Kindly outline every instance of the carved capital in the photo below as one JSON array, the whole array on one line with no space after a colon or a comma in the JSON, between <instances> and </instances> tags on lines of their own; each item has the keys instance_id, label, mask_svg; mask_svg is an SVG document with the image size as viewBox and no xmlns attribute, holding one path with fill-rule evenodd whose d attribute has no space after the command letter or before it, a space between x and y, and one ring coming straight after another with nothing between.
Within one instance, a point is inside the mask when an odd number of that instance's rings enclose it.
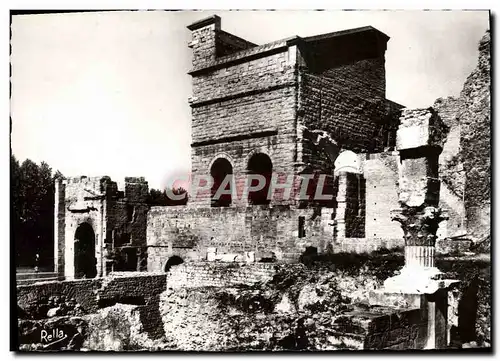
<instances>
[{"instance_id":1,"label":"carved capital","mask_svg":"<svg viewBox=\"0 0 500 361\"><path fill-rule=\"evenodd\" d=\"M391 211L391 219L400 223L404 233L404 237L406 246L435 246L436 234L440 222L446 219L440 207L426 206L428 207L403 207L399 209Z\"/></svg>"}]
</instances>

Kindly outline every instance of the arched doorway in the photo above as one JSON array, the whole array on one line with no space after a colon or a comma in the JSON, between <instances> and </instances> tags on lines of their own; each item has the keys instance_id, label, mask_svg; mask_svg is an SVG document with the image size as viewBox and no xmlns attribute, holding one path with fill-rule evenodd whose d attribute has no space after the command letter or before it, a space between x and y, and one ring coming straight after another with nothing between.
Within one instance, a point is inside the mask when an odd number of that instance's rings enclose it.
<instances>
[{"instance_id":1,"label":"arched doorway","mask_svg":"<svg viewBox=\"0 0 500 361\"><path fill-rule=\"evenodd\" d=\"M232 194L231 196L233 179L232 177L233 169L231 163L227 159L223 158L218 158L213 162L211 169L211 175L213 179L213 185L211 189L211 207L227 207L231 205L232 199ZM216 197L216 194L222 184L223 188ZM220 194L222 190L226 192Z\"/></svg>"},{"instance_id":2,"label":"arched doorway","mask_svg":"<svg viewBox=\"0 0 500 361\"><path fill-rule=\"evenodd\" d=\"M172 266L175 266L184 263L184 260L180 257L176 255L175 255L171 257L167 260L167 261L164 268L164 271L167 272L171 269Z\"/></svg>"},{"instance_id":3,"label":"arched doorway","mask_svg":"<svg viewBox=\"0 0 500 361\"><path fill-rule=\"evenodd\" d=\"M263 153L255 153L250 159L248 165L248 174L251 175L258 174L264 176L265 180L265 186L260 190L248 192L248 199L249 203L254 205L265 204L269 204L271 199L268 199L268 192L270 185L272 174L272 163L270 157ZM259 181L254 178L249 186L257 186Z\"/></svg>"},{"instance_id":4,"label":"arched doorway","mask_svg":"<svg viewBox=\"0 0 500 361\"><path fill-rule=\"evenodd\" d=\"M75 278L93 278L97 275L95 251L95 234L90 224L86 223L82 223L77 229L75 233L74 254Z\"/></svg>"}]
</instances>

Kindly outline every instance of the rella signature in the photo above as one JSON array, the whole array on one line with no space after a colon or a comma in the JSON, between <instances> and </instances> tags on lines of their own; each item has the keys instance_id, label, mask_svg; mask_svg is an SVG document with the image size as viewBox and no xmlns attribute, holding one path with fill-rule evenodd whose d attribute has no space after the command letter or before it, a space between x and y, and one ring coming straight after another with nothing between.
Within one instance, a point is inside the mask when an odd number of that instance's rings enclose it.
<instances>
[{"instance_id":1,"label":"rella signature","mask_svg":"<svg viewBox=\"0 0 500 361\"><path fill-rule=\"evenodd\" d=\"M41 330L41 342L44 343L44 347L47 347L51 345L55 344L64 340L69 336L61 330L57 328L56 328L49 331L45 330Z\"/></svg>"}]
</instances>

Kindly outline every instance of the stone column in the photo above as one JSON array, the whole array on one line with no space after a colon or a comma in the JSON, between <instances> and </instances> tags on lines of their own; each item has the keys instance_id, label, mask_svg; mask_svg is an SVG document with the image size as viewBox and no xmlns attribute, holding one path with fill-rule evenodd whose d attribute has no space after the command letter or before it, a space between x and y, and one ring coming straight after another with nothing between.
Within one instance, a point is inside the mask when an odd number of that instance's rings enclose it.
<instances>
[{"instance_id":1,"label":"stone column","mask_svg":"<svg viewBox=\"0 0 500 361\"><path fill-rule=\"evenodd\" d=\"M405 263L399 274L386 280L383 289L372 293L370 303L392 305L394 298L398 299L398 304L406 304L411 307L419 307L421 311L421 322L426 322L427 330L424 338L419 344L428 349L447 347L447 294L449 286L459 281L446 279L435 265L435 246L439 224L446 218L439 206L438 158L441 151L446 127L436 113L431 109L421 109L411 110L405 109L402 114L400 126L398 130L396 146L400 156L399 169L399 208L391 211L392 219L399 222L404 232L405 246Z\"/></svg>"},{"instance_id":2,"label":"stone column","mask_svg":"<svg viewBox=\"0 0 500 361\"><path fill-rule=\"evenodd\" d=\"M347 172L338 172L338 190L336 200L335 225L336 223L336 235L337 239L343 239L346 237L345 220L347 205L346 193L347 193Z\"/></svg>"},{"instance_id":3,"label":"stone column","mask_svg":"<svg viewBox=\"0 0 500 361\"><path fill-rule=\"evenodd\" d=\"M391 211L392 219L399 222L404 232L405 246L405 264L399 276L386 280L385 286L396 290L417 291L422 291L437 287L431 280L435 279L440 273L434 263L435 253L436 233L440 223L445 219L444 215L439 205L439 198L440 182L438 176L438 158L442 150L442 143L446 131L446 127L437 114L431 109L417 109L413 110L405 109L402 114L400 126L397 133L396 149L399 153L399 187L398 192L400 208Z\"/></svg>"}]
</instances>

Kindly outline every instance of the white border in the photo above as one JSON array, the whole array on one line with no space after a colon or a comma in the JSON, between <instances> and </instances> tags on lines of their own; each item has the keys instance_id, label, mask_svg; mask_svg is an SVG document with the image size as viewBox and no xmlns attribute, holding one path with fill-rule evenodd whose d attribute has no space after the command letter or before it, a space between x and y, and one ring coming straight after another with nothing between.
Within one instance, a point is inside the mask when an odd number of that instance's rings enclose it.
<instances>
[{"instance_id":1,"label":"white border","mask_svg":"<svg viewBox=\"0 0 500 361\"><path fill-rule=\"evenodd\" d=\"M42 9L46 10L67 9L165 9L168 5L168 9L183 9L187 10L196 9L216 10L225 9L280 9L284 10L297 9L330 9L373 9L469 9L473 10L490 9L495 13L498 6L498 1L477 0L473 1L454 0L450 1L422 0L409 3L398 0L385 1L353 0L335 2L314 0L303 1L293 0L284 1L264 0L245 1L223 0L216 1L190 0L172 0L168 1L150 0L124 0L120 1L102 0L74 1L70 0L48 1L39 1L7 0L0 5L6 10L1 12L2 34L0 48L3 52L8 52L9 47L9 9ZM10 275L9 254L9 190L9 171L3 171L1 178L3 192L0 199L1 211L0 217L2 224L3 237L2 242L4 247L1 253L5 260L1 262L3 269L2 290L10 290L9 279L6 275ZM4 116L1 124L4 128L0 134L1 149L7 153L10 149L9 128L8 116L9 110L8 66L9 60L7 53L1 59L0 69L4 69L1 73L5 78L2 84L0 97ZM3 344L1 348L4 352L9 349L10 327L9 305L10 297L3 296L2 301L2 331L1 338ZM350 358L385 357L385 355L363 354L340 355L328 354L327 357L342 358L346 356ZM258 355L245 355L246 359L260 358L290 357L295 355L287 354L260 354ZM181 355L157 354L156 357L172 359L191 357L201 357L197 355ZM10 167L9 155L5 154L1 158L1 169L6 170ZM494 92L493 106L496 106L496 92ZM496 34L492 34L496 48ZM106 355L93 355L93 357L100 358ZM493 343L498 347L497 336ZM9 353L8 357L13 358L15 354ZM303 359L303 354L294 354ZM424 355L433 358L439 355ZM131 356L138 359L143 355ZM493 223L500 224L496 218ZM500 128L496 124L495 131ZM33 354L36 358L41 356ZM306 355L315 357L319 355ZM498 331L493 334L498 335Z\"/></svg>"}]
</instances>

